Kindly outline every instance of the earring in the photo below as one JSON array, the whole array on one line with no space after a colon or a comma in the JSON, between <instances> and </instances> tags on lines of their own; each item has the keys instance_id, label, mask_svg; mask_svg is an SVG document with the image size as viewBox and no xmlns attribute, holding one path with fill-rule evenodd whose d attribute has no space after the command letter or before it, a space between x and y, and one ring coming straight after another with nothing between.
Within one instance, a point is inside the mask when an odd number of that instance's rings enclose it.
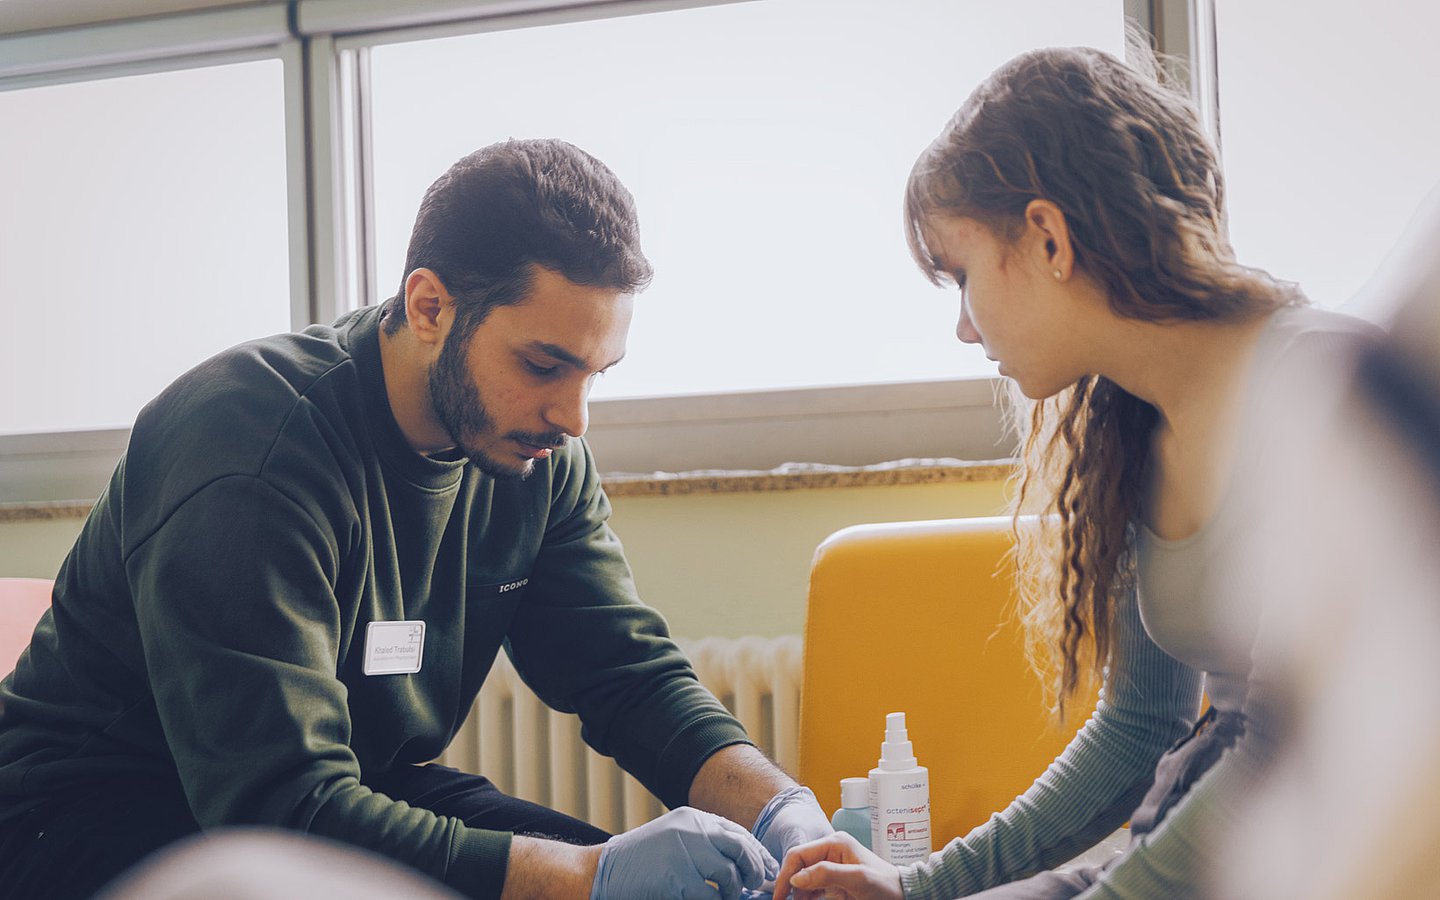
<instances>
[{"instance_id":1,"label":"earring","mask_svg":"<svg viewBox=\"0 0 1440 900\"><path fill-rule=\"evenodd\" d=\"M1062 279L1062 272L1058 269L1054 269L1053 274L1055 279L1058 280Z\"/></svg>"}]
</instances>

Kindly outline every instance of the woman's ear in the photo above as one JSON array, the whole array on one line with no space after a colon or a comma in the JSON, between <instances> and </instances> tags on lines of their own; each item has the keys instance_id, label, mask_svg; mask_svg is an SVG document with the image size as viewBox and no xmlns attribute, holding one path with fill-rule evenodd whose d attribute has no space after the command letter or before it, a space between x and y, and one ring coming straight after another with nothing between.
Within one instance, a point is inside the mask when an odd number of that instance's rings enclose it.
<instances>
[{"instance_id":1,"label":"woman's ear","mask_svg":"<svg viewBox=\"0 0 1440 900\"><path fill-rule=\"evenodd\" d=\"M1056 282L1063 282L1072 275L1074 267L1074 252L1065 215L1054 202L1043 199L1036 199L1027 204L1024 215L1026 230L1033 246L1034 259Z\"/></svg>"},{"instance_id":2,"label":"woman's ear","mask_svg":"<svg viewBox=\"0 0 1440 900\"><path fill-rule=\"evenodd\" d=\"M443 313L454 304L438 275L428 268L419 268L410 273L406 280L405 289L406 322L409 328L421 342L438 344L443 343L446 326Z\"/></svg>"}]
</instances>

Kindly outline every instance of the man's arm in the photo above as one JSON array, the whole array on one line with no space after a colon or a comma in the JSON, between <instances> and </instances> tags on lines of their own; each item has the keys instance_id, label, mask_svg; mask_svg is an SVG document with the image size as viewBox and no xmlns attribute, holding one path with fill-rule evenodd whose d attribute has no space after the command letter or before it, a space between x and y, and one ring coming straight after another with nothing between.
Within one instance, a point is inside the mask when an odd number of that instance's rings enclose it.
<instances>
[{"instance_id":1,"label":"man's arm","mask_svg":"<svg viewBox=\"0 0 1440 900\"><path fill-rule=\"evenodd\" d=\"M589 448L581 441L555 457L550 515L524 598L508 628L506 649L522 678L551 708L580 714L583 738L596 751L611 757L669 806L711 813L752 832L777 859L792 845L833 831L811 793L801 788L750 745L743 727L696 678L693 668L669 636L663 617L640 601L619 541L608 526L610 507L595 471Z\"/></svg>"},{"instance_id":2,"label":"man's arm","mask_svg":"<svg viewBox=\"0 0 1440 900\"><path fill-rule=\"evenodd\" d=\"M702 764L691 785L688 802L693 806L716 814L748 827L755 823L761 811L776 794L797 784L753 746L748 744L733 744L717 751Z\"/></svg>"},{"instance_id":3,"label":"man's arm","mask_svg":"<svg viewBox=\"0 0 1440 900\"><path fill-rule=\"evenodd\" d=\"M723 816L748 828L777 861L782 861L791 848L831 834L834 830L811 790L798 785L750 744L735 744L723 748L706 759L692 782L688 800L691 804Z\"/></svg>"},{"instance_id":4,"label":"man's arm","mask_svg":"<svg viewBox=\"0 0 1440 900\"><path fill-rule=\"evenodd\" d=\"M751 744L735 744L723 748L713 754L703 763L692 784L689 794L690 805L750 828L773 798L798 785ZM589 897L604 846L578 847L548 840L517 836L513 839L501 900L584 900ZM667 841L655 844L657 853L665 853ZM825 825L822 813L818 823Z\"/></svg>"},{"instance_id":5,"label":"man's arm","mask_svg":"<svg viewBox=\"0 0 1440 900\"><path fill-rule=\"evenodd\" d=\"M517 835L512 840L509 859L501 900L586 900L590 894L603 846L579 846Z\"/></svg>"},{"instance_id":6,"label":"man's arm","mask_svg":"<svg viewBox=\"0 0 1440 900\"><path fill-rule=\"evenodd\" d=\"M683 806L629 832L615 836L599 847L579 847L518 836L513 840L501 900L669 900L680 897L717 896L726 900L737 900L745 889L754 889L775 876L779 866L745 828L717 815Z\"/></svg>"}]
</instances>

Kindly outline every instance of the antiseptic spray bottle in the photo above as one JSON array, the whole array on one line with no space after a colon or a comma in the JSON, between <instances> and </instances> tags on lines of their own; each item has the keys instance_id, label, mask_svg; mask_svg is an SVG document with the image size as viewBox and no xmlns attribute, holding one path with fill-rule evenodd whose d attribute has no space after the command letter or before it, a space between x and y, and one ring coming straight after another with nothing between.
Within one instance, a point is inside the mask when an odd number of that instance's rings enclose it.
<instances>
[{"instance_id":1,"label":"antiseptic spray bottle","mask_svg":"<svg viewBox=\"0 0 1440 900\"><path fill-rule=\"evenodd\" d=\"M871 824L871 849L884 859L897 865L924 860L931 852L931 837L928 769L918 765L907 733L904 712L894 712L886 716L886 733L878 766L869 772L869 793Z\"/></svg>"}]
</instances>

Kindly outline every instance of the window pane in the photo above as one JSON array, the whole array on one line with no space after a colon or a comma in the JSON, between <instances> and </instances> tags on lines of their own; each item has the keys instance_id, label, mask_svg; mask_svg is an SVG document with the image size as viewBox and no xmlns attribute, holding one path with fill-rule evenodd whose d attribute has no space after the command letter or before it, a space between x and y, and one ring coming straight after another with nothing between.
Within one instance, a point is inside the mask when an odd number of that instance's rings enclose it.
<instances>
[{"instance_id":1,"label":"window pane","mask_svg":"<svg viewBox=\"0 0 1440 900\"><path fill-rule=\"evenodd\" d=\"M282 64L276 59L230 65L0 92L0 198L0 294L6 298L5 328L0 333L0 432L28 432L129 425L143 404L183 371L218 350L250 337L290 329Z\"/></svg>"},{"instance_id":2,"label":"window pane","mask_svg":"<svg viewBox=\"0 0 1440 900\"><path fill-rule=\"evenodd\" d=\"M1440 59L1434 52L1434 35L1440 31L1440 5L1430 2L1360 3L1332 0L1298 4L1284 0L1247 0L1243 3L1217 3L1221 131L1230 202L1230 229L1239 259L1298 282L1316 303L1330 307L1345 305L1360 291L1394 245L1429 188L1440 182L1440 120L1434 92L1440 83ZM1349 308L1360 314L1384 314L1362 300Z\"/></svg>"},{"instance_id":3,"label":"window pane","mask_svg":"<svg viewBox=\"0 0 1440 900\"><path fill-rule=\"evenodd\" d=\"M1027 48L1057 44L1088 44L1119 53L1123 43L1123 5L1117 0L1041 0L1021 5L979 0L769 0L377 47L372 57L378 279L386 296L398 288L411 224L422 192L449 164L475 148L510 137L563 137L604 160L634 192L656 280L639 300L626 361L596 383L596 398L928 379L995 372L978 348L961 346L953 335L959 297L932 287L910 262L901 227L901 196L910 165L975 85L995 67Z\"/></svg>"}]
</instances>

